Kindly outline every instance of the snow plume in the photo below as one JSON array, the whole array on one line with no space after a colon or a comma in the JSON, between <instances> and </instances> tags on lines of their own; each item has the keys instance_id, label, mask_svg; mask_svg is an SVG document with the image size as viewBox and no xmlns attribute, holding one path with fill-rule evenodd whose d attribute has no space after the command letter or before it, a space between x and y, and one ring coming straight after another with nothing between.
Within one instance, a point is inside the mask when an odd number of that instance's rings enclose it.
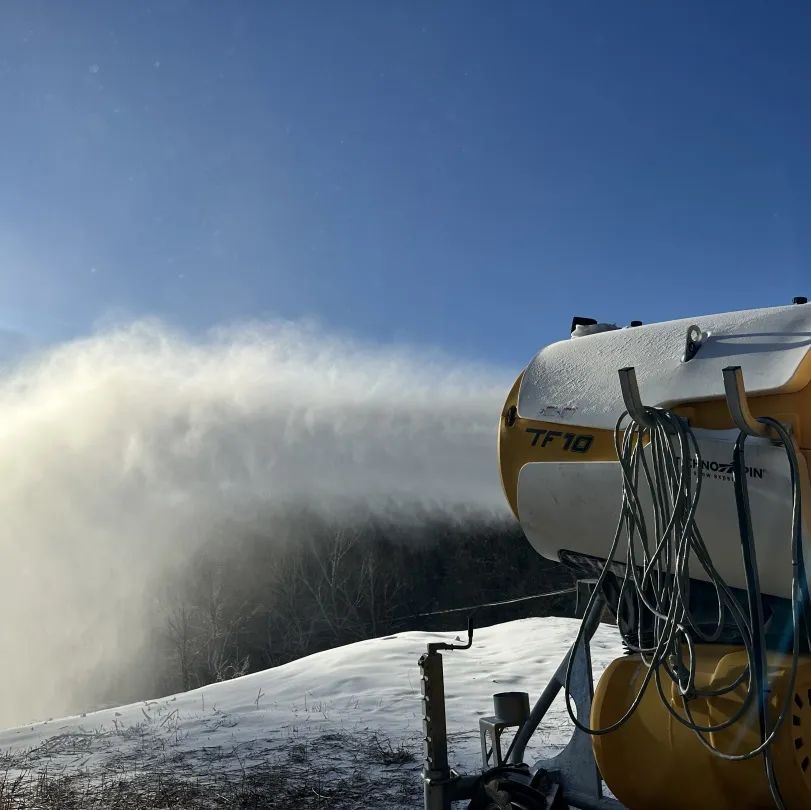
<instances>
[{"instance_id":1,"label":"snow plume","mask_svg":"<svg viewBox=\"0 0 811 810\"><path fill-rule=\"evenodd\" d=\"M183 564L226 522L299 501L319 510L362 509L406 514L412 506L424 512L505 514L495 455L496 424L511 375L410 350L372 349L299 325L256 325L218 331L196 341L155 324L141 322L57 347L33 357L0 380L0 635L5 663L0 700L0 723L6 725L74 710L93 701L104 678L120 677L144 646L142 617L152 583Z\"/></svg>"}]
</instances>

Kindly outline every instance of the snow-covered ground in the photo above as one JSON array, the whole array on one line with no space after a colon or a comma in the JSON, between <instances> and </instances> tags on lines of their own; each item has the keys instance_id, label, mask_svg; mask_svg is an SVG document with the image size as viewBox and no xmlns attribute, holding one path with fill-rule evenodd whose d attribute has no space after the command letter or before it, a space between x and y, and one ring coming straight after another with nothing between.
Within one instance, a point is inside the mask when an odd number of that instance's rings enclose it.
<instances>
[{"instance_id":1,"label":"snow-covered ground","mask_svg":"<svg viewBox=\"0 0 811 810\"><path fill-rule=\"evenodd\" d=\"M267 671L164 698L0 732L0 748L5 750L8 772L35 774L46 768L52 774L116 775L122 779L170 768L174 776L195 779L221 769L239 769L244 775L271 762L305 774L307 762L320 785L348 776L366 762L398 769L400 793L379 806L416 806L419 791L421 708L418 660L429 641L453 640L455 634L408 632L324 651ZM448 725L453 764L463 771L475 771L479 765L478 716L492 713L492 693L522 689L534 699L559 664L573 638L577 622L560 618L530 618L476 630L472 650L444 653ZM533 753L558 750L567 740L571 731L560 699L536 737ZM595 675L622 652L615 627L602 626L591 643ZM358 747L367 754L359 760Z\"/></svg>"}]
</instances>

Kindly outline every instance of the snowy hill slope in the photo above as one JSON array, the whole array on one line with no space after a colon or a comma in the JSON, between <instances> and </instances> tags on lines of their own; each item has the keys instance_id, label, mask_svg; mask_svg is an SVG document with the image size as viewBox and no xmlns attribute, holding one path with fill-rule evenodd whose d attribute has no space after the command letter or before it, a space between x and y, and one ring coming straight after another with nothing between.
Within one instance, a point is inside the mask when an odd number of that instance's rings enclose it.
<instances>
[{"instance_id":1,"label":"snowy hill slope","mask_svg":"<svg viewBox=\"0 0 811 810\"><path fill-rule=\"evenodd\" d=\"M376 787L390 783L397 791L377 798L381 807L419 806L421 707L417 661L428 641L453 638L453 634L407 632L318 653L273 669L166 698L0 732L0 748L6 751L7 782L12 775L48 772L76 784L78 779L124 779L162 774L173 779L227 779L229 774L254 775L271 764L280 772L297 774L316 785L310 806L319 806L317 798L338 800L337 783L347 790L353 774L383 769ZM491 713L493 692L524 689L534 699L557 667L574 635L577 623L571 619L531 618L477 630L472 650L445 654L445 669L448 722L453 761L460 770L474 771L478 766L478 716ZM536 741L535 751L557 749L567 742L569 732L563 706L559 703ZM592 644L596 674L622 651L614 627L601 626ZM396 769L396 780L384 775ZM273 803L244 806L272 807Z\"/></svg>"}]
</instances>

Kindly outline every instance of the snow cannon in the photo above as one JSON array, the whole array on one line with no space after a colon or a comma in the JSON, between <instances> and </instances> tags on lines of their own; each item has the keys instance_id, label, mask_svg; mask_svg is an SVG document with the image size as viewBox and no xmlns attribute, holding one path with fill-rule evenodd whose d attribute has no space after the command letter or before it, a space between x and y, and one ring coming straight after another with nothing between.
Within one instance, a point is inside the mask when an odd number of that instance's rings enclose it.
<instances>
[{"instance_id":1,"label":"snow cannon","mask_svg":"<svg viewBox=\"0 0 811 810\"><path fill-rule=\"evenodd\" d=\"M566 807L641 810L797 809L811 806L811 602L808 578L811 434L811 308L804 297L790 305L623 327L589 318L574 317L570 337L540 350L517 379L501 413L497 451L505 497L533 547L543 556L565 564L589 594L569 651L527 715L481 718L482 772L474 776L459 775L447 767L441 656L435 643L422 660L426 757L424 772L426 810L445 810L464 800L470 810ZM526 762L527 745L561 691L574 729L568 745L557 756ZM594 685L589 642L601 622L612 623L626 653L609 664Z\"/></svg>"}]
</instances>

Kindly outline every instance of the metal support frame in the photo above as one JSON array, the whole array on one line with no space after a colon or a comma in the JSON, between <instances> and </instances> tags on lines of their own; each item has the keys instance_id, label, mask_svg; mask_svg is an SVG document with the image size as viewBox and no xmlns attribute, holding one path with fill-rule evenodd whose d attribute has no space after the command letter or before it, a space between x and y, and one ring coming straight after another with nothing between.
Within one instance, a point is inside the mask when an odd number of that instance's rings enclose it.
<instances>
[{"instance_id":1,"label":"metal support frame","mask_svg":"<svg viewBox=\"0 0 811 810\"><path fill-rule=\"evenodd\" d=\"M499 767L505 764L502 752L501 739L503 732L512 725L501 720L496 716L487 716L479 718L479 728L483 770L491 767L490 759L493 758L492 767Z\"/></svg>"},{"instance_id":2,"label":"metal support frame","mask_svg":"<svg viewBox=\"0 0 811 810\"><path fill-rule=\"evenodd\" d=\"M591 737L576 727L570 740L564 749L554 757L542 759L534 763L533 770L544 769L561 785L563 796L568 806L590 810L617 810L623 806L614 799L603 796L602 779L594 757ZM576 705L576 716L581 723L589 725L593 695L593 677L589 643L585 641L574 651L571 682L571 696ZM562 675L565 680L565 667Z\"/></svg>"},{"instance_id":3,"label":"metal support frame","mask_svg":"<svg viewBox=\"0 0 811 810\"><path fill-rule=\"evenodd\" d=\"M573 657L571 685L571 694L576 704L578 721L588 725L593 697L593 678L590 651L590 641L599 625L606 599L599 593L591 604L591 609L585 620L586 626L580 645L572 647L562 661L533 708L529 717L519 730L512 748L511 761L516 765L523 762L527 744L557 696L564 687L569 660ZM586 810L622 810L623 806L614 799L603 796L601 777L595 761L590 736L576 727L569 743L557 756L534 763L533 770L544 769L561 785L564 799L569 806Z\"/></svg>"},{"instance_id":4,"label":"metal support frame","mask_svg":"<svg viewBox=\"0 0 811 810\"><path fill-rule=\"evenodd\" d=\"M597 577L590 578L578 578L576 584L576 599L574 613L576 618L581 619L584 617L588 602L597 583Z\"/></svg>"}]
</instances>

